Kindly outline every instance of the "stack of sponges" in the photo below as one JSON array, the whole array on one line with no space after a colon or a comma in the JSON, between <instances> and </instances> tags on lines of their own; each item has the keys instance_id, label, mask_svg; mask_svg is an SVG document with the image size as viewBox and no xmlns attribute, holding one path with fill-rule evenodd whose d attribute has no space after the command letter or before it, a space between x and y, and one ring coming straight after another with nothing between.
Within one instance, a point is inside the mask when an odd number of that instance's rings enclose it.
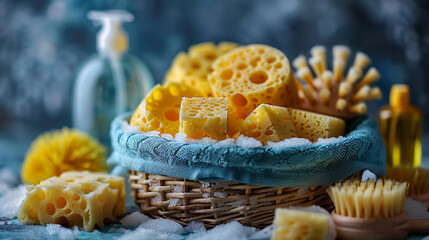
<instances>
[{"instance_id":1,"label":"stack of sponges","mask_svg":"<svg viewBox=\"0 0 429 240\"><path fill-rule=\"evenodd\" d=\"M131 125L139 126L142 131L150 131L154 130L174 135L178 133L186 133L187 137L198 139L208 137L218 140L243 135L255 138L265 144L269 141L275 142L294 137L304 137L314 142L319 138L336 137L344 134L344 120L319 114L299 110L299 98L295 80L287 57L280 51L270 46L257 44L240 47L230 43L222 43L217 46L210 43L205 43L190 48L189 54L181 53L177 56L165 79L165 84L156 86L141 103L134 113L131 119Z\"/></svg>"}]
</instances>

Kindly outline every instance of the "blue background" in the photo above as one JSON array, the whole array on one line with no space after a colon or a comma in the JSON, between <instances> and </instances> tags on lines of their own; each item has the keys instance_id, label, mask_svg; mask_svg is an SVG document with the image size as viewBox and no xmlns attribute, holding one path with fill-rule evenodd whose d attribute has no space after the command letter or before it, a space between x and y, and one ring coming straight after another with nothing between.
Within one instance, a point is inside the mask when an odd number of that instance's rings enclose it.
<instances>
[{"instance_id":1,"label":"blue background","mask_svg":"<svg viewBox=\"0 0 429 240\"><path fill-rule=\"evenodd\" d=\"M336 44L349 45L354 52L358 50L365 52L372 58L372 65L378 68L383 78L378 82L385 99L369 103L369 115L376 117L378 109L388 102L390 86L395 83L409 83L412 93L411 102L423 109L425 123L429 123L429 111L424 109L428 106L429 74L429 1L373 0L354 1L332 0L319 1L315 0L220 0L216 1L200 0L177 1L173 0L118 1L58 0L23 1L19 0L0 0L0 166L9 165L17 170L32 139L42 132L54 128L70 125L70 91L74 77L81 63L95 51L95 40L98 29L85 17L89 10L126 9L135 15L135 21L124 25L130 37L130 52L145 61L158 83L162 80L165 72L176 54L194 44L205 41L233 41L240 44L265 43L284 51L290 60L302 53L308 54L311 47L317 44L325 45L329 49ZM429 142L429 128L425 127L425 142ZM423 145L424 156L428 156L426 150Z\"/></svg>"}]
</instances>

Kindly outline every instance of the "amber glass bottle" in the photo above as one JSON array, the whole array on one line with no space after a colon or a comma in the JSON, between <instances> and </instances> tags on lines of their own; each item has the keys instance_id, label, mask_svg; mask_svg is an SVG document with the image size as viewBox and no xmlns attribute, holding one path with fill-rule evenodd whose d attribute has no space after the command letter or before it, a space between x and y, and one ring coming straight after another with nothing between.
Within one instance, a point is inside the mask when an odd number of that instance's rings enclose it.
<instances>
[{"instance_id":1,"label":"amber glass bottle","mask_svg":"<svg viewBox=\"0 0 429 240\"><path fill-rule=\"evenodd\" d=\"M379 113L379 127L386 147L387 157L387 167L419 167L421 164L421 153L422 115L421 110L410 104L410 94L408 86L403 84L392 85L390 96L390 105L382 107Z\"/></svg>"}]
</instances>

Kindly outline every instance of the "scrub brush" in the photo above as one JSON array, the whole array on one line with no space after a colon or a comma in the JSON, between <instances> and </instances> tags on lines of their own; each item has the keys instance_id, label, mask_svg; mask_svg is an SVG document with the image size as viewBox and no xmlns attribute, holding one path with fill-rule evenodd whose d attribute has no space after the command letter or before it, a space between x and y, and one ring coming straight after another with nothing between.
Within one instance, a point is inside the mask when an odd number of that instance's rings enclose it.
<instances>
[{"instance_id":1,"label":"scrub brush","mask_svg":"<svg viewBox=\"0 0 429 240\"><path fill-rule=\"evenodd\" d=\"M385 177L388 178L393 179L397 181L408 182L410 186L409 189L408 195L412 198L419 201L424 202L429 208L429 195L428 188L429 174L429 170L422 168L418 167L414 168L398 167L389 167L386 169L386 173Z\"/></svg>"},{"instance_id":2,"label":"scrub brush","mask_svg":"<svg viewBox=\"0 0 429 240\"><path fill-rule=\"evenodd\" d=\"M365 54L361 52L357 52L352 66L347 70L347 62L350 54L350 50L347 46L338 45L333 47L333 64L332 71L328 69L325 46L316 46L311 49L311 56L308 61L302 54L293 61L293 65L297 70L296 74L301 81L295 78L301 103L300 108L337 117L349 119L361 114L365 114L367 110L366 101L378 99L382 97L381 90L377 87L370 88L370 85L379 79L380 75L376 68L372 67L365 71L370 62L370 58Z\"/></svg>"},{"instance_id":3,"label":"scrub brush","mask_svg":"<svg viewBox=\"0 0 429 240\"><path fill-rule=\"evenodd\" d=\"M393 240L405 239L409 232L429 232L429 220L415 220L409 221L407 213L403 210L405 198L409 187L408 183L404 182L397 182L393 180L379 180L376 182L370 181L366 182L354 181L347 181L343 183L338 183L327 190L328 194L334 203L335 209L332 213L333 220L337 228L337 233L338 239L345 239L349 240L356 239L379 240L385 239Z\"/></svg>"}]
</instances>

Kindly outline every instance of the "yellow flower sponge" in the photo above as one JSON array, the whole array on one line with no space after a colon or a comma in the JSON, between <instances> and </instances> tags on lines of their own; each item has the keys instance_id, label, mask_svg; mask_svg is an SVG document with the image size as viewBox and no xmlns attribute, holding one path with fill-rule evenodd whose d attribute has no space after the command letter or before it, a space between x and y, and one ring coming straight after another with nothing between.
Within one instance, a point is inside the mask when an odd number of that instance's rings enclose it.
<instances>
[{"instance_id":1,"label":"yellow flower sponge","mask_svg":"<svg viewBox=\"0 0 429 240\"><path fill-rule=\"evenodd\" d=\"M27 154L21 170L22 182L29 184L37 184L41 181L53 176L57 176L66 171L78 170L101 171L107 171L107 167L105 162L106 156L106 149L95 140L88 135L78 131L65 128L61 130L57 130L45 133L36 138L33 142Z\"/></svg>"}]
</instances>

